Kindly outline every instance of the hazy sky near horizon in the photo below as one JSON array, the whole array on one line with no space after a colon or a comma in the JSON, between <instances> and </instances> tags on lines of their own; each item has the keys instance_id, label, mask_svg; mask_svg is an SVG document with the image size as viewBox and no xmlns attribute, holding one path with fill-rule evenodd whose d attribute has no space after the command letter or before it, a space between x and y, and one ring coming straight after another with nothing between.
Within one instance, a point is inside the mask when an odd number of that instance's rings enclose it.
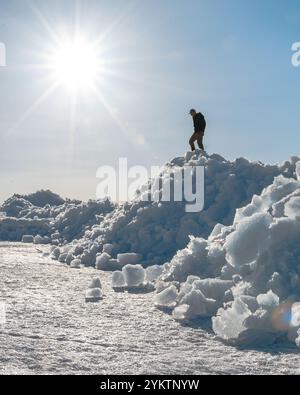
<instances>
[{"instance_id":1,"label":"hazy sky near horizon","mask_svg":"<svg viewBox=\"0 0 300 395\"><path fill-rule=\"evenodd\" d=\"M15 193L26 193L49 188L65 197L94 198L97 184L96 171L100 165L117 165L119 157L127 157L131 165L160 165L188 150L188 141L193 129L188 110L193 107L202 111L207 119L206 147L209 153L218 153L229 159L244 157L269 163L281 162L299 153L299 137L300 69L291 66L292 44L300 40L300 0L101 0L0 0L0 41L6 45L7 67L0 67L0 201ZM78 94L76 107L71 107L75 99L65 87L60 86L47 95L50 85L49 71L44 63L49 49L57 46L52 33L62 37L72 35L76 21L80 24L80 33L92 42L101 37L101 56L107 70L101 77L97 88L102 100L91 91Z\"/></svg>"}]
</instances>

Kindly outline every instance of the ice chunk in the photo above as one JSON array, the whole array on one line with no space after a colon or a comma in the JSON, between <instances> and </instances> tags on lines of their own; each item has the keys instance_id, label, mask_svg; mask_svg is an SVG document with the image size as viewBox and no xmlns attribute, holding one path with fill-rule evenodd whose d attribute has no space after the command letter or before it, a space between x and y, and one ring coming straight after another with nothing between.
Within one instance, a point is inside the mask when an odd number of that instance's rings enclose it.
<instances>
[{"instance_id":1,"label":"ice chunk","mask_svg":"<svg viewBox=\"0 0 300 395\"><path fill-rule=\"evenodd\" d=\"M124 275L125 281L127 286L132 287L137 287L142 285L145 283L146 273L145 269L140 265L133 265L129 264L125 266L124 266L122 270Z\"/></svg>"},{"instance_id":2,"label":"ice chunk","mask_svg":"<svg viewBox=\"0 0 300 395\"><path fill-rule=\"evenodd\" d=\"M102 288L102 286L101 281L99 277L94 277L92 280L91 284L89 286L90 289L97 288L103 289Z\"/></svg>"},{"instance_id":3,"label":"ice chunk","mask_svg":"<svg viewBox=\"0 0 300 395\"><path fill-rule=\"evenodd\" d=\"M66 259L68 255L68 253L66 252L62 253L61 253L58 259L59 262L61 263L65 263Z\"/></svg>"},{"instance_id":4,"label":"ice chunk","mask_svg":"<svg viewBox=\"0 0 300 395\"><path fill-rule=\"evenodd\" d=\"M121 267L125 266L126 265L134 265L139 263L141 258L139 254L133 253L128 253L124 254L118 254L117 258L120 263Z\"/></svg>"},{"instance_id":5,"label":"ice chunk","mask_svg":"<svg viewBox=\"0 0 300 395\"><path fill-rule=\"evenodd\" d=\"M173 310L172 314L173 318L178 321L182 321L186 320L189 314L190 306L186 304L183 304L178 306Z\"/></svg>"},{"instance_id":6,"label":"ice chunk","mask_svg":"<svg viewBox=\"0 0 300 395\"><path fill-rule=\"evenodd\" d=\"M24 235L22 238L22 243L34 243L34 237L31 235Z\"/></svg>"},{"instance_id":7,"label":"ice chunk","mask_svg":"<svg viewBox=\"0 0 300 395\"><path fill-rule=\"evenodd\" d=\"M295 341L295 342L298 348L299 347L300 349L300 329L298 332L298 337Z\"/></svg>"},{"instance_id":8,"label":"ice chunk","mask_svg":"<svg viewBox=\"0 0 300 395\"><path fill-rule=\"evenodd\" d=\"M124 288L126 285L125 278L123 272L119 271L116 271L112 273L112 287L115 288Z\"/></svg>"},{"instance_id":9,"label":"ice chunk","mask_svg":"<svg viewBox=\"0 0 300 395\"><path fill-rule=\"evenodd\" d=\"M195 281L200 280L201 280L200 277L193 275L189 275L187 278L186 283L189 284L193 284Z\"/></svg>"},{"instance_id":10,"label":"ice chunk","mask_svg":"<svg viewBox=\"0 0 300 395\"><path fill-rule=\"evenodd\" d=\"M300 182L300 162L299 160L296 164L296 172L297 178Z\"/></svg>"},{"instance_id":11,"label":"ice chunk","mask_svg":"<svg viewBox=\"0 0 300 395\"><path fill-rule=\"evenodd\" d=\"M267 310L273 309L277 307L279 304L279 297L271 291L270 291L266 294L262 294L257 296L257 301L261 308Z\"/></svg>"},{"instance_id":12,"label":"ice chunk","mask_svg":"<svg viewBox=\"0 0 300 395\"><path fill-rule=\"evenodd\" d=\"M103 296L102 289L98 288L91 288L86 291L86 302L97 302L102 299Z\"/></svg>"},{"instance_id":13,"label":"ice chunk","mask_svg":"<svg viewBox=\"0 0 300 395\"><path fill-rule=\"evenodd\" d=\"M186 281L187 277L190 275L198 275L203 273L207 273L211 268L211 267L207 258L208 252L208 242L201 238L196 238L192 237L187 247L182 250L179 250L172 260L169 269L164 277L169 281L173 280L182 282Z\"/></svg>"},{"instance_id":14,"label":"ice chunk","mask_svg":"<svg viewBox=\"0 0 300 395\"><path fill-rule=\"evenodd\" d=\"M176 306L177 302L178 293L177 288L173 285L172 285L165 289L161 292L155 295L154 299L154 303L156 307L163 308L173 308Z\"/></svg>"},{"instance_id":15,"label":"ice chunk","mask_svg":"<svg viewBox=\"0 0 300 395\"><path fill-rule=\"evenodd\" d=\"M106 243L108 244L104 244L103 249L103 253L106 253L111 256L114 248L115 247L111 244L110 244Z\"/></svg>"},{"instance_id":16,"label":"ice chunk","mask_svg":"<svg viewBox=\"0 0 300 395\"><path fill-rule=\"evenodd\" d=\"M291 314L291 321L290 325L295 328L300 328L300 303L298 302L299 303L295 303L292 305Z\"/></svg>"},{"instance_id":17,"label":"ice chunk","mask_svg":"<svg viewBox=\"0 0 300 395\"><path fill-rule=\"evenodd\" d=\"M153 265L155 266L151 266L146 269L146 277L147 281L152 282L153 282L159 278L163 271L163 267L158 265Z\"/></svg>"},{"instance_id":18,"label":"ice chunk","mask_svg":"<svg viewBox=\"0 0 300 395\"><path fill-rule=\"evenodd\" d=\"M72 268L77 269L81 267L81 260L79 259L75 259L71 261L70 266Z\"/></svg>"},{"instance_id":19,"label":"ice chunk","mask_svg":"<svg viewBox=\"0 0 300 395\"><path fill-rule=\"evenodd\" d=\"M228 281L219 279L206 279L204 280L197 280L193 282L193 287L196 289L201 291L206 298L210 299L219 300L223 300L225 293L234 285L232 281Z\"/></svg>"},{"instance_id":20,"label":"ice chunk","mask_svg":"<svg viewBox=\"0 0 300 395\"><path fill-rule=\"evenodd\" d=\"M102 287L101 281L99 277L94 277L86 292L86 302L96 302L102 299L103 296Z\"/></svg>"},{"instance_id":21,"label":"ice chunk","mask_svg":"<svg viewBox=\"0 0 300 395\"><path fill-rule=\"evenodd\" d=\"M73 260L74 260L74 256L72 254L68 253L66 257L66 261L65 259L66 264L70 265Z\"/></svg>"},{"instance_id":22,"label":"ice chunk","mask_svg":"<svg viewBox=\"0 0 300 395\"><path fill-rule=\"evenodd\" d=\"M185 305L189 307L184 316L184 319L191 319L199 317L204 317L211 316L213 310L217 311L216 310L216 304L215 300L207 299L201 291L197 289L193 289L183 297L180 302L181 305ZM178 310L173 315L178 316L179 315ZM182 314L182 310L179 310L181 314Z\"/></svg>"},{"instance_id":23,"label":"ice chunk","mask_svg":"<svg viewBox=\"0 0 300 395\"><path fill-rule=\"evenodd\" d=\"M252 313L259 309L259 305L257 301L257 298L250 296L246 295L242 295L238 298L244 303L245 303Z\"/></svg>"},{"instance_id":24,"label":"ice chunk","mask_svg":"<svg viewBox=\"0 0 300 395\"><path fill-rule=\"evenodd\" d=\"M219 309L217 316L212 318L214 332L225 341L231 344L248 346L267 345L273 343L280 334L281 336L281 332L274 328L272 320L272 311L264 310L260 308L254 312L249 309L249 307L241 297L237 297L233 303L225 308Z\"/></svg>"},{"instance_id":25,"label":"ice chunk","mask_svg":"<svg viewBox=\"0 0 300 395\"><path fill-rule=\"evenodd\" d=\"M297 343L297 339L299 335L299 337L298 341L300 341L300 307L300 303L293 303L290 310L290 317L291 317L289 325L288 336L289 340L293 342L296 341L296 345ZM300 342L299 343L298 347L299 345L300 347Z\"/></svg>"},{"instance_id":26,"label":"ice chunk","mask_svg":"<svg viewBox=\"0 0 300 395\"><path fill-rule=\"evenodd\" d=\"M57 247L53 249L51 253L51 256L52 258L57 260L61 254L61 252L60 248Z\"/></svg>"},{"instance_id":27,"label":"ice chunk","mask_svg":"<svg viewBox=\"0 0 300 395\"><path fill-rule=\"evenodd\" d=\"M209 237L209 240L212 240L216 238L221 235L221 233L224 227L224 225L217 223L219 224L216 224Z\"/></svg>"},{"instance_id":28,"label":"ice chunk","mask_svg":"<svg viewBox=\"0 0 300 395\"><path fill-rule=\"evenodd\" d=\"M237 225L236 231L229 235L226 240L225 247L227 252L226 257L229 263L233 266L241 266L255 261L260 253L268 249L269 233L269 227L272 222L272 216L266 212L262 214L257 214L245 219Z\"/></svg>"},{"instance_id":29,"label":"ice chunk","mask_svg":"<svg viewBox=\"0 0 300 395\"><path fill-rule=\"evenodd\" d=\"M97 243L93 242L92 244L87 247L89 248L84 249L81 259L83 265L89 267L95 266L96 257L99 249L99 245Z\"/></svg>"},{"instance_id":30,"label":"ice chunk","mask_svg":"<svg viewBox=\"0 0 300 395\"><path fill-rule=\"evenodd\" d=\"M121 267L120 262L116 259L110 259L107 264L107 271L115 271L121 269Z\"/></svg>"},{"instance_id":31,"label":"ice chunk","mask_svg":"<svg viewBox=\"0 0 300 395\"><path fill-rule=\"evenodd\" d=\"M160 280L158 280L155 284L155 288L157 293L159 293L170 287L172 285L173 285L177 288L175 284L173 283L175 282L168 282Z\"/></svg>"},{"instance_id":32,"label":"ice chunk","mask_svg":"<svg viewBox=\"0 0 300 395\"><path fill-rule=\"evenodd\" d=\"M39 235L38 235L34 237L34 244L49 244L51 242L50 238L46 237L43 237Z\"/></svg>"},{"instance_id":33,"label":"ice chunk","mask_svg":"<svg viewBox=\"0 0 300 395\"><path fill-rule=\"evenodd\" d=\"M108 266L109 266L108 263L111 258L112 257L108 254L104 252L96 258L96 269L101 270L110 270Z\"/></svg>"},{"instance_id":34,"label":"ice chunk","mask_svg":"<svg viewBox=\"0 0 300 395\"><path fill-rule=\"evenodd\" d=\"M212 318L213 329L217 336L228 342L233 342L238 339L240 334L245 330L244 322L251 314L251 312L246 304L238 297L232 304L230 308L224 309L222 308L218 310L217 316Z\"/></svg>"},{"instance_id":35,"label":"ice chunk","mask_svg":"<svg viewBox=\"0 0 300 395\"><path fill-rule=\"evenodd\" d=\"M286 216L294 218L296 217L300 217L300 197L298 196L294 196L296 197L293 197L285 204L284 213Z\"/></svg>"}]
</instances>

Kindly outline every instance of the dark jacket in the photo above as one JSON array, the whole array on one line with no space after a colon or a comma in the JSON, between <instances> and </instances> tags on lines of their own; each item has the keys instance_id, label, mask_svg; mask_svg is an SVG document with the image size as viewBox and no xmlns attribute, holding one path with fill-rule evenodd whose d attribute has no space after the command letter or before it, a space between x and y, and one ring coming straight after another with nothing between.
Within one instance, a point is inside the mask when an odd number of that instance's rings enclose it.
<instances>
[{"instance_id":1,"label":"dark jacket","mask_svg":"<svg viewBox=\"0 0 300 395\"><path fill-rule=\"evenodd\" d=\"M204 132L206 128L206 121L204 115L202 113L198 113L193 117L194 125L194 129L195 133L200 132Z\"/></svg>"}]
</instances>

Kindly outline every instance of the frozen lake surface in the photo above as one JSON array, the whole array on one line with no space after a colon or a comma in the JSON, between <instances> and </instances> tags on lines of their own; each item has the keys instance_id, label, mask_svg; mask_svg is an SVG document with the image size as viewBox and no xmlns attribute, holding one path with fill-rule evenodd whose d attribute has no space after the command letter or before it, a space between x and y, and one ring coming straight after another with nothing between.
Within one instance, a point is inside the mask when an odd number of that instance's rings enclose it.
<instances>
[{"instance_id":1,"label":"frozen lake surface","mask_svg":"<svg viewBox=\"0 0 300 395\"><path fill-rule=\"evenodd\" d=\"M0 243L0 302L6 302L7 323L0 326L0 374L296 374L300 372L300 351L291 344L280 344L267 349L249 350L240 350L227 346L216 340L207 323L199 327L182 326L166 314L153 307L153 293L141 294L115 293L111 287L111 274L88 269L72 269L38 253L36 246L17 243ZM104 291L104 300L96 304L85 304L85 291L94 276L100 275ZM38 247L43 251L47 251L48 247Z\"/></svg>"}]
</instances>

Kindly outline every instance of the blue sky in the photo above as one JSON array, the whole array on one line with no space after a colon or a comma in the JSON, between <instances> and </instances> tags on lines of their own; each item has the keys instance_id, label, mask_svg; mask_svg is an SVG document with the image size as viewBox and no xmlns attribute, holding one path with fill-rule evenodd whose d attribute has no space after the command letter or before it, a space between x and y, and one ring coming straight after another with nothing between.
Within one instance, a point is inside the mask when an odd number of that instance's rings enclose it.
<instances>
[{"instance_id":1,"label":"blue sky","mask_svg":"<svg viewBox=\"0 0 300 395\"><path fill-rule=\"evenodd\" d=\"M298 0L187 0L84 0L80 1L72 0L0 1L0 41L7 46L7 68L0 68L0 201L14 193L26 193L48 187L64 196L94 199L97 184L96 169L103 165L117 165L119 157L128 157L130 165L159 165L188 150L188 140L192 132L192 123L187 113L191 107L201 110L207 117L206 147L209 153L218 153L229 159L244 157L269 163L281 162L299 153L299 136L300 68L294 68L291 63L291 45L300 39L300 5ZM102 58L109 61L110 74L103 76L99 90L107 105L103 105L92 92L79 95L74 120L70 125L70 104L73 98L63 87L59 87L28 114L28 110L49 87L49 70L37 67L54 42L50 32L72 32L76 18L80 13L81 33L91 41L102 35Z\"/></svg>"}]
</instances>

